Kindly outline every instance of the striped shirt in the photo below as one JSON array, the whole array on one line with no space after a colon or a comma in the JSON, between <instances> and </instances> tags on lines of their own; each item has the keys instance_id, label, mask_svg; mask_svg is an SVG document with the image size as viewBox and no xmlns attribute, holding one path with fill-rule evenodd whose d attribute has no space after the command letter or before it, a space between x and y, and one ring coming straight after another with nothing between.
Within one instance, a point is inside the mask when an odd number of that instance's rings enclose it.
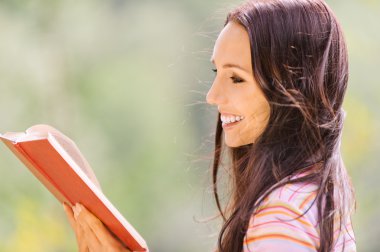
<instances>
[{"instance_id":1,"label":"striped shirt","mask_svg":"<svg viewBox=\"0 0 380 252\"><path fill-rule=\"evenodd\" d=\"M249 221L249 225L244 239L243 248L243 252L263 252L270 251L293 252L312 252L317 251L320 243L320 234L318 222L317 203L312 204L316 196L317 185L305 182L301 183L288 184L276 189L265 198ZM334 235L335 246L332 252L337 252L342 251L344 242L344 252L356 252L356 247L354 233L350 221L347 221L346 228L342 227L342 232L337 232L340 230L335 230ZM303 217L296 218L304 213L311 205L310 209Z\"/></svg>"}]
</instances>

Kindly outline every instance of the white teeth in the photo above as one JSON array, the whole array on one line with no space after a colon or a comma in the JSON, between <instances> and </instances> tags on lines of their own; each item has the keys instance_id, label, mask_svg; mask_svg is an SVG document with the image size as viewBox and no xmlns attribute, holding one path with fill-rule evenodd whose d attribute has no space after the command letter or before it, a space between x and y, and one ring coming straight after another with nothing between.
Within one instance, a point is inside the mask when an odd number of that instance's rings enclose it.
<instances>
[{"instance_id":1,"label":"white teeth","mask_svg":"<svg viewBox=\"0 0 380 252\"><path fill-rule=\"evenodd\" d=\"M220 119L221 119L222 122L226 124L240 121L244 119L244 117L242 116L224 116L222 115Z\"/></svg>"}]
</instances>

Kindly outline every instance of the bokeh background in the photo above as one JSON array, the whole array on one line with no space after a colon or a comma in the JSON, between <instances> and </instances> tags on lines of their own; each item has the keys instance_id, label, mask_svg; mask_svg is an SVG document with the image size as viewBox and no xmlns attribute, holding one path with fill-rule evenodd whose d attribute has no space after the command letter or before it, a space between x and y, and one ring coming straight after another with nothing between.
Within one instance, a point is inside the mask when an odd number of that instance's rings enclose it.
<instances>
[{"instance_id":1,"label":"bokeh background","mask_svg":"<svg viewBox=\"0 0 380 252\"><path fill-rule=\"evenodd\" d=\"M124 1L117 0L0 0L0 132L22 131L35 124L44 123L53 125L75 141L94 169L105 193L114 204L145 238L152 251L210 251L215 243L220 223L216 220L205 222L216 210L211 193L209 170L214 127L216 120L216 109L205 105L205 96L213 77L209 60L216 37L223 25L226 13L241 1L199 0ZM350 82L344 105L347 114L342 145L343 156L356 190L357 210L353 219L359 251L379 251L380 247L380 109L380 84L379 80L380 50L380 0L332 0L328 2L338 17L345 31L350 55ZM61 206L2 143L0 149L0 252L37 251L76 251L76 243Z\"/></svg>"}]
</instances>

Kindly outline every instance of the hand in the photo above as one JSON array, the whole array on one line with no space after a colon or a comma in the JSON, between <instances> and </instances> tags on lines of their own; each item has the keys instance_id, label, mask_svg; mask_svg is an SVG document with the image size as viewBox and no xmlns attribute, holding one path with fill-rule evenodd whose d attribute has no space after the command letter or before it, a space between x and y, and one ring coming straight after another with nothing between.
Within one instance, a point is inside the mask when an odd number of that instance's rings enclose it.
<instances>
[{"instance_id":1,"label":"hand","mask_svg":"<svg viewBox=\"0 0 380 252\"><path fill-rule=\"evenodd\" d=\"M78 251L81 252L132 252L125 248L107 229L102 222L82 205L77 203L76 205L71 208L68 205L64 204L64 209L65 211L71 226L75 232L76 237L78 245Z\"/></svg>"}]
</instances>

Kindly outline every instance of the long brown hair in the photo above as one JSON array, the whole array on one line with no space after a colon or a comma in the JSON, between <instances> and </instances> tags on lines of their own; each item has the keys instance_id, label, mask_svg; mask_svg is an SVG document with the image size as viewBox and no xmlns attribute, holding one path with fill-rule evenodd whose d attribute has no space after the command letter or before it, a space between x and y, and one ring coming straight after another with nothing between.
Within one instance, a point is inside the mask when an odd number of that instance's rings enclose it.
<instances>
[{"instance_id":1,"label":"long brown hair","mask_svg":"<svg viewBox=\"0 0 380 252\"><path fill-rule=\"evenodd\" d=\"M331 251L334 246L334 228L336 224L341 232L355 206L353 189L340 153L341 136L345 114L342 105L347 86L348 76L348 61L346 45L341 28L335 16L323 0L251 0L231 11L228 15L225 25L231 21L241 24L249 34L253 72L255 78L269 102L271 111L268 124L264 131L252 144L233 148L227 147L223 140L223 130L219 119L217 123L215 141L215 149L213 165L213 188L217 207L224 221L218 240L218 251L223 252L242 252L243 240L254 211L264 198L277 188L287 183L303 182L307 181L318 183L319 189L313 204L317 204L320 233L320 246L317 250L323 252ZM232 189L224 210L217 190L220 161L226 157L231 163ZM283 180L311 168L318 167L317 171L296 179Z\"/></svg>"}]
</instances>

